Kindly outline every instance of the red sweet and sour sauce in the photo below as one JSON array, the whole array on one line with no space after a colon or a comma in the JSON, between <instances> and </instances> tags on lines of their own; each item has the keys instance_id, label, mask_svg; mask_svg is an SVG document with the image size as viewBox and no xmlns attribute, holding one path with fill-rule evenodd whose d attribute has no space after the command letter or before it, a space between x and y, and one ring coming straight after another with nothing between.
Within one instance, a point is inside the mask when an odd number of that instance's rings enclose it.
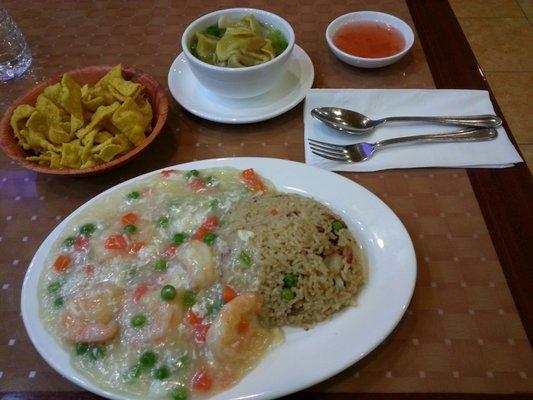
<instances>
[{"instance_id":1,"label":"red sweet and sour sauce","mask_svg":"<svg viewBox=\"0 0 533 400\"><path fill-rule=\"evenodd\" d=\"M375 22L355 22L345 25L336 31L333 37L333 42L340 50L351 55L366 58L378 58L389 57L402 51L405 45L404 37L400 31L386 24Z\"/></svg>"}]
</instances>

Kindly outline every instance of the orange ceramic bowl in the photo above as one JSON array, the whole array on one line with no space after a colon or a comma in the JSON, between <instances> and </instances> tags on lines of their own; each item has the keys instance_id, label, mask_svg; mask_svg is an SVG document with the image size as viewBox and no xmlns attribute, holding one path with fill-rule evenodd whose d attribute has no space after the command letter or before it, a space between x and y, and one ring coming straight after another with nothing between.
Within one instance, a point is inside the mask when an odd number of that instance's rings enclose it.
<instances>
[{"instance_id":1,"label":"orange ceramic bowl","mask_svg":"<svg viewBox=\"0 0 533 400\"><path fill-rule=\"evenodd\" d=\"M26 160L26 157L34 154L23 149L18 143L10 124L10 119L15 108L22 104L34 105L39 94L43 92L45 88L60 81L63 74L55 76L41 83L24 95L16 100L7 111L0 122L0 146L9 157L24 167L42 173L69 176L84 176L98 174L115 168L131 160L143 151L160 133L165 123L168 112L168 100L163 89L155 79L143 71L130 67L123 67L123 75L125 79L140 83L144 86L144 94L152 107L153 112L152 129L146 138L142 143L125 154L109 162L85 169L59 169L42 166L35 162ZM81 86L85 84L94 85L114 66L91 66L66 72Z\"/></svg>"}]
</instances>

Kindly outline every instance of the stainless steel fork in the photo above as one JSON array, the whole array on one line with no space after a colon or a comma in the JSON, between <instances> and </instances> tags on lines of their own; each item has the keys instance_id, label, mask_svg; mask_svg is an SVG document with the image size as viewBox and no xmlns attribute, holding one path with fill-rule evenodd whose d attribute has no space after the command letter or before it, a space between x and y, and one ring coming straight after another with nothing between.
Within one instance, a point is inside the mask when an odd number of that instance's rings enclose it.
<instances>
[{"instance_id":1,"label":"stainless steel fork","mask_svg":"<svg viewBox=\"0 0 533 400\"><path fill-rule=\"evenodd\" d=\"M492 128L468 128L457 131L442 133L401 137L379 141L375 143L368 143L364 142L347 145L341 145L324 142L312 139L308 139L312 153L324 158L332 160L351 163L364 161L369 159L377 151L391 146L409 143L437 143L460 142L472 142L490 140L495 139L498 134L496 130Z\"/></svg>"}]
</instances>

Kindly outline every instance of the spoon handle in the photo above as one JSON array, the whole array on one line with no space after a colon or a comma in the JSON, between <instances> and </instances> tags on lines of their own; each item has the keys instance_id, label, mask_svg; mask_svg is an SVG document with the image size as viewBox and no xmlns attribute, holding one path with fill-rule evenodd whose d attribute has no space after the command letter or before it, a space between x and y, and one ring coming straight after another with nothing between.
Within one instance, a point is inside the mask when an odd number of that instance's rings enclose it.
<instances>
[{"instance_id":1,"label":"spoon handle","mask_svg":"<svg viewBox=\"0 0 533 400\"><path fill-rule=\"evenodd\" d=\"M489 128L482 129L471 128L447 133L442 133L411 136L401 137L379 141L375 145L376 150L381 149L387 146L408 143L426 143L430 142L434 143L461 142L461 141L470 142L486 140L491 140L497 137L498 133L495 129Z\"/></svg>"},{"instance_id":2,"label":"spoon handle","mask_svg":"<svg viewBox=\"0 0 533 400\"><path fill-rule=\"evenodd\" d=\"M479 127L487 127L496 128L502 124L502 120L496 115L475 115L471 116L445 116L441 117L425 116L411 116L389 117L379 120L380 123L389 122L394 122L417 121L434 123L445 124L449 124Z\"/></svg>"}]
</instances>

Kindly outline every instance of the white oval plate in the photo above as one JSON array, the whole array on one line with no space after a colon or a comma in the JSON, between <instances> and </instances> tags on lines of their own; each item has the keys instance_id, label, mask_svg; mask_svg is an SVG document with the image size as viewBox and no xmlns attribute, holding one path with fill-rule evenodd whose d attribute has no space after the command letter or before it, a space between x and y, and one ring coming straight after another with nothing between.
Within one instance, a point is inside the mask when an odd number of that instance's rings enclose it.
<instances>
[{"instance_id":1,"label":"white oval plate","mask_svg":"<svg viewBox=\"0 0 533 400\"><path fill-rule=\"evenodd\" d=\"M218 96L202 86L193 74L183 53L178 56L171 65L168 76L168 87L175 100L191 113L205 119L220 123L239 124L258 122L273 118L291 109L301 102L312 85L314 78L314 70L312 62L306 52L296 44L289 60L286 74L274 88L265 94L251 98L239 99L233 99Z\"/></svg>"},{"instance_id":2,"label":"white oval plate","mask_svg":"<svg viewBox=\"0 0 533 400\"><path fill-rule=\"evenodd\" d=\"M252 399L271 399L301 390L337 374L369 353L389 335L406 310L411 298L416 278L416 259L412 243L406 230L398 218L381 200L361 186L337 174L300 163L284 160L264 158L223 158L187 163L171 167L184 170L227 166L243 169L252 167L264 177L270 180L280 191L296 193L311 197L327 205L341 215L363 248L369 270L368 282L358 297L358 305L347 309L307 331L294 328L285 328L285 342L270 353L238 385L213 397L217 400L241 398ZM100 198L115 190L142 178L159 173L155 171L122 183L100 194L80 207L60 223L44 241L35 255L26 273L21 294L21 307L24 324L31 340L42 357L59 373L74 383L94 393L111 399L124 400L131 398L121 393L115 393L98 387L74 369L70 363L70 356L46 330L39 317L38 282L48 252L65 227L73 218Z\"/></svg>"}]
</instances>

